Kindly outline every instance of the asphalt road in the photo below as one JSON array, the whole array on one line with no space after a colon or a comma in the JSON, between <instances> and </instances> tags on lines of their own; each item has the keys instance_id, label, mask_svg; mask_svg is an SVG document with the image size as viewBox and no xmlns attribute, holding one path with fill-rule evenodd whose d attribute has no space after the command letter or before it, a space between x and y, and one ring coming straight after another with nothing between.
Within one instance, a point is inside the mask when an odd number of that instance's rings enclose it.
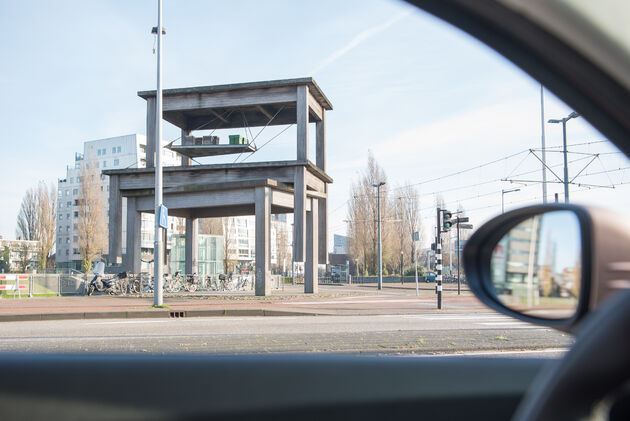
<instances>
[{"instance_id":1,"label":"asphalt road","mask_svg":"<svg viewBox=\"0 0 630 421\"><path fill-rule=\"evenodd\" d=\"M143 353L163 354L174 353L216 353L221 354L331 352L401 355L421 355L470 353L479 355L509 352L505 354L515 356L524 351L529 351L528 355L557 356L574 341L571 336L554 330L527 324L495 313L478 313L330 316L258 317L213 317L176 319L92 320L73 320L22 322L8 322L0 324L0 352Z\"/></svg>"}]
</instances>

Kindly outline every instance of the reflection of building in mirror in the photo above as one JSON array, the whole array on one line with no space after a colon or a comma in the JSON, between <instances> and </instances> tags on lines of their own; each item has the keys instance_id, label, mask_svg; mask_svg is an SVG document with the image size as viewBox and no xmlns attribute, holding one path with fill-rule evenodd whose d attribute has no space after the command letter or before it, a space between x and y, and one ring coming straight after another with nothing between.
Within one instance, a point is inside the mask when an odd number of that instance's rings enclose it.
<instances>
[{"instance_id":1,"label":"reflection of building in mirror","mask_svg":"<svg viewBox=\"0 0 630 421\"><path fill-rule=\"evenodd\" d=\"M579 237L580 233L577 218L571 211L555 211L527 219L510 230L495 247L492 260L492 279L496 292L503 303L513 309L558 310L571 311L575 308L579 294L581 270L581 245Z\"/></svg>"},{"instance_id":2,"label":"reflection of building in mirror","mask_svg":"<svg viewBox=\"0 0 630 421\"><path fill-rule=\"evenodd\" d=\"M526 220L515 227L505 236L501 240L495 248L493 258L493 282L498 295L507 295L520 298L525 298L526 302L519 304L525 304L529 307L537 304L539 284L538 273L536 266L538 259L538 241L540 229L540 217L538 216Z\"/></svg>"}]
</instances>

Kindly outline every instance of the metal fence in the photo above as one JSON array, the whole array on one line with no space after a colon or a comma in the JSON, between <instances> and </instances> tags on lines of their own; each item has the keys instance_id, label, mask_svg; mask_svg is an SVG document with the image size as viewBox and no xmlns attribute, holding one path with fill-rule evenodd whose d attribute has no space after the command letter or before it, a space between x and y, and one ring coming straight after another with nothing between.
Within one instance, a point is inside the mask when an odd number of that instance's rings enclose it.
<instances>
[{"instance_id":1,"label":"metal fence","mask_svg":"<svg viewBox=\"0 0 630 421\"><path fill-rule=\"evenodd\" d=\"M43 273L29 274L0 274L0 295L4 296L21 297L44 296L77 295L83 295L86 291L86 276L80 272L72 271L64 271L54 272L48 271Z\"/></svg>"},{"instance_id":2,"label":"metal fence","mask_svg":"<svg viewBox=\"0 0 630 421\"><path fill-rule=\"evenodd\" d=\"M351 279L351 284L375 283L379 282L377 276L353 277ZM382 279L383 283L388 283L392 284L397 283L401 283L401 276L383 276ZM415 276L403 276L402 279L402 283L406 284L411 283L415 283ZM457 277L445 276L443 279L443 283L457 283ZM430 282L433 283L436 281L434 279L427 281L427 278L424 276L419 276L417 280L421 283L426 283ZM461 283L465 285L466 281L465 278L461 277ZM343 279L339 282L344 283L348 283Z\"/></svg>"}]
</instances>

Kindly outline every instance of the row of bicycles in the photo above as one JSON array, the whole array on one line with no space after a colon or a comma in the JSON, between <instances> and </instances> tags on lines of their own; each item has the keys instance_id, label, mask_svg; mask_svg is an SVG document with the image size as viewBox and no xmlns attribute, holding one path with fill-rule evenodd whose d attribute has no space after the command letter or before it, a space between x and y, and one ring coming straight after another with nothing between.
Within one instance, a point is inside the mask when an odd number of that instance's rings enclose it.
<instances>
[{"instance_id":1,"label":"row of bicycles","mask_svg":"<svg viewBox=\"0 0 630 421\"><path fill-rule=\"evenodd\" d=\"M243 291L253 289L253 283L248 276L237 276L220 274L214 275L199 276L196 274L184 274L176 271L174 274L164 274L162 285L164 291L168 293L177 293L184 292L193 293L199 291ZM132 294L136 294L141 292L152 293L154 289L154 277L148 273L141 273L139 276L129 277L127 291Z\"/></svg>"},{"instance_id":2,"label":"row of bicycles","mask_svg":"<svg viewBox=\"0 0 630 421\"><path fill-rule=\"evenodd\" d=\"M199 291L211 292L234 291L244 291L253 289L253 283L249 276L226 274L199 276L195 274L184 274L179 271L172 274L164 274L162 285L163 290L168 293L193 293ZM85 286L86 294L91 295L95 293L105 293L111 295L120 295L148 293L153 293L155 287L154 278L150 273L131 274L124 271L111 277L107 277L103 275L97 275Z\"/></svg>"}]
</instances>

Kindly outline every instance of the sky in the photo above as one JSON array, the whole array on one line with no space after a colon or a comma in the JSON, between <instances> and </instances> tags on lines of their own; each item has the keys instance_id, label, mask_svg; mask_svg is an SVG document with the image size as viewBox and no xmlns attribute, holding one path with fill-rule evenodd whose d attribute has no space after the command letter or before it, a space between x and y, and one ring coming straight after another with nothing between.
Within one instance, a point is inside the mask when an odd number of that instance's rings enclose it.
<instances>
[{"instance_id":1,"label":"sky","mask_svg":"<svg viewBox=\"0 0 630 421\"><path fill-rule=\"evenodd\" d=\"M424 232L431 233L437 197L442 199L451 210L464 209L475 227L501 211L502 190L521 189L504 195L506 209L542 201L540 163L529 149L541 147L540 85L509 62L473 38L427 14L399 1L372 0L324 1L313 2L236 0L228 2L164 0L164 37L163 79L165 89L312 76L335 107L327 115L327 173L335 180L329 190L329 236L346 233L347 203L351 183L359 177L371 152L387 174L390 197L396 197L396 188L408 182L418 188ZM24 191L42 180L53 183L65 176L65 170L84 141L135 133L145 134L145 101L137 96L137 91L155 89L154 37L149 32L157 21L156 0L115 1L0 1L0 91L0 138L3 181L0 185L0 236L14 239L17 214ZM581 117L566 124L571 177L580 173L571 189L570 201L610 207L626 213L630 208L628 161ZM249 162L295 158L295 127L291 127L251 157L241 157ZM549 166L562 177L561 125L545 124ZM573 111L545 89L545 118L561 118ZM285 129L281 126L266 128L256 140L259 146ZM178 138L179 130L165 122L164 139L168 141ZM562 184L549 184L549 198L556 192L563 201ZM232 157L200 159L202 163L232 162Z\"/></svg>"}]
</instances>

